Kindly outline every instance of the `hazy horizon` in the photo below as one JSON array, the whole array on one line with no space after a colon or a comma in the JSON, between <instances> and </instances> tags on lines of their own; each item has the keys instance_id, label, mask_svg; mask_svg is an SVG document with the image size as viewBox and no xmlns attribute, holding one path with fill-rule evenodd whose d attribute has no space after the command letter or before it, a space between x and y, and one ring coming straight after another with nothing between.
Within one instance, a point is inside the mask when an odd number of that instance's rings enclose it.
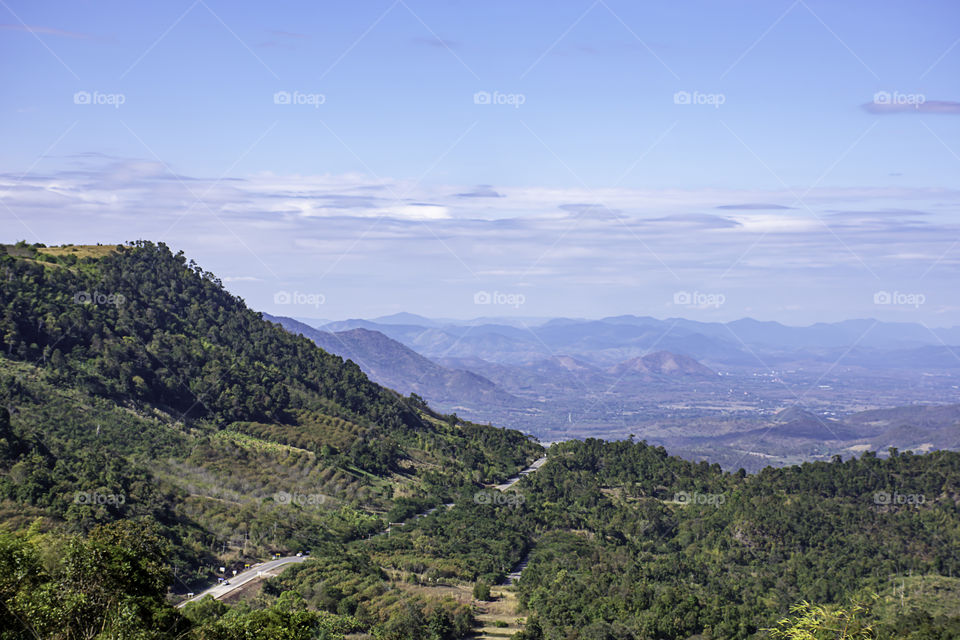
<instances>
[{"instance_id":1,"label":"hazy horizon","mask_svg":"<svg viewBox=\"0 0 960 640\"><path fill-rule=\"evenodd\" d=\"M398 315L406 315L419 316L432 322L473 324L482 323L522 323L531 327L558 320L581 322L589 322L627 316L641 318L648 317L661 322L679 319L696 322L713 322L726 323L747 320L759 322L774 322L790 328L804 328L819 324L838 324L850 322L870 322L916 324L934 329L951 329L960 327L960 325L928 325L910 320L896 321L898 320L886 321L870 317L853 317L836 320L823 320L812 323L794 324L777 320L743 316L727 320L701 320L695 317L675 316L657 316L645 314L628 313L591 317L557 316L547 317L518 315L514 316L433 317L414 312L406 311L370 316L350 316L329 318L290 314L276 312L255 308L255 310L279 317L289 317L313 326L318 326L311 323L332 323L358 320L374 322Z\"/></svg>"}]
</instances>

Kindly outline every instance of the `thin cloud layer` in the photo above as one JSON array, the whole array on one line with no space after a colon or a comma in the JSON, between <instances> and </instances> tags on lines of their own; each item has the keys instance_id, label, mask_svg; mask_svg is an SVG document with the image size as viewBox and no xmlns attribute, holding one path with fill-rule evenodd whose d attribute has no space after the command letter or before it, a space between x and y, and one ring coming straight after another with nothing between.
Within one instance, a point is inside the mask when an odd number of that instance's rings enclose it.
<instances>
[{"instance_id":1,"label":"thin cloud layer","mask_svg":"<svg viewBox=\"0 0 960 640\"><path fill-rule=\"evenodd\" d=\"M715 208L722 210L783 210L794 209L796 208L777 204L753 203L744 203L742 204L733 204L719 205Z\"/></svg>"},{"instance_id":2,"label":"thin cloud layer","mask_svg":"<svg viewBox=\"0 0 960 640\"><path fill-rule=\"evenodd\" d=\"M875 114L910 114L956 115L960 114L960 102L935 100L929 101L918 102L869 102L860 106L865 110Z\"/></svg>"},{"instance_id":3,"label":"thin cloud layer","mask_svg":"<svg viewBox=\"0 0 960 640\"><path fill-rule=\"evenodd\" d=\"M75 39L93 39L96 37L90 34L37 25L15 24L6 24L0 24L0 30L7 31L18 31L30 33L37 35L45 35Z\"/></svg>"},{"instance_id":4,"label":"thin cloud layer","mask_svg":"<svg viewBox=\"0 0 960 640\"><path fill-rule=\"evenodd\" d=\"M19 238L47 243L119 242L139 238L161 240L190 254L256 307L282 314L291 311L270 307L276 290L321 291L328 305L323 316L369 315L400 309L465 317L478 314L471 295L477 291L524 292L527 314L562 315L573 304L605 316L618 313L683 314L672 306L675 291L719 292L724 294L725 308L692 310L708 317L753 315L801 320L791 309L799 307L822 319L824 310L850 315L878 315L871 298L876 290L922 291L930 303L923 309L878 311L936 314L952 313L960 233L955 214L960 204L960 191L940 189L815 188L799 203L787 190L711 190L566 189L508 186L428 185L401 179L374 179L362 174L324 175L257 174L224 180L173 174L163 165L145 160L82 156L65 170L35 175L0 174L0 218L10 241Z\"/></svg>"}]
</instances>

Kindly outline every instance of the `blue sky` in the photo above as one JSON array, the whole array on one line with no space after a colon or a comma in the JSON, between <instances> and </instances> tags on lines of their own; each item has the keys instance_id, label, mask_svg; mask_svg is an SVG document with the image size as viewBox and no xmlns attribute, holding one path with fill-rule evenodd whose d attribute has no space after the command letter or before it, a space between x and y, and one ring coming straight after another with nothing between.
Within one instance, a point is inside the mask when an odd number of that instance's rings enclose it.
<instances>
[{"instance_id":1,"label":"blue sky","mask_svg":"<svg viewBox=\"0 0 960 640\"><path fill-rule=\"evenodd\" d=\"M490 2L236 3L204 0L148 4L104 1L28 2L0 1L0 112L0 240L83 243L148 237L184 250L255 307L275 313L336 319L408 311L451 318L484 315L599 316L626 313L720 319L748 316L799 323L869 316L942 325L960 324L956 287L960 231L960 6L953 2L712 1L708 2ZM479 292L498 293L489 305L474 304ZM874 303L886 291L892 303Z\"/></svg>"}]
</instances>

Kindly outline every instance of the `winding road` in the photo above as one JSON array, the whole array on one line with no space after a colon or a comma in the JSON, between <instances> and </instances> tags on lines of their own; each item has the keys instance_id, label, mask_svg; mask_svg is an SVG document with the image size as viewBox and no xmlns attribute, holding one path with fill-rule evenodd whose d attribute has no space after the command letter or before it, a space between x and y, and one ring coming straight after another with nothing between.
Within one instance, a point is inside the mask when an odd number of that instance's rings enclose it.
<instances>
[{"instance_id":1,"label":"winding road","mask_svg":"<svg viewBox=\"0 0 960 640\"><path fill-rule=\"evenodd\" d=\"M185 600L176 605L179 608L191 602L197 601L208 595L218 600L249 583L258 579L262 579L277 576L287 565L304 562L309 557L295 556L288 556L256 564L226 581L212 586L196 595ZM520 471L518 475L509 479L503 484L495 485L495 489L502 491L507 490L515 484L525 475L535 472L547 461L547 457L543 456L535 461L528 467ZM410 520L426 516L435 511L439 507L434 507L416 516ZM450 503L443 506L449 508L454 505ZM389 531L389 528L380 535Z\"/></svg>"}]
</instances>

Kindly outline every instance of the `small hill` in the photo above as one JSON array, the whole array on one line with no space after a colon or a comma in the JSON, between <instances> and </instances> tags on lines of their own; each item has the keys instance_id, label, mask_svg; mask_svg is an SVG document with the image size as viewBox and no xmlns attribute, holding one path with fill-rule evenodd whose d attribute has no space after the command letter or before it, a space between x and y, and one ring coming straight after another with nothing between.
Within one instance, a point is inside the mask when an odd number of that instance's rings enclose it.
<instances>
[{"instance_id":1,"label":"small hill","mask_svg":"<svg viewBox=\"0 0 960 640\"><path fill-rule=\"evenodd\" d=\"M766 435L788 439L795 439L820 441L853 440L860 436L859 432L838 420L820 416L799 407L795 406L780 410L772 420L773 425L766 431Z\"/></svg>"},{"instance_id":2,"label":"small hill","mask_svg":"<svg viewBox=\"0 0 960 640\"><path fill-rule=\"evenodd\" d=\"M937 428L960 425L960 403L949 405L915 405L865 411L854 414L845 418L848 423L866 428L882 429L903 426L930 427Z\"/></svg>"},{"instance_id":3,"label":"small hill","mask_svg":"<svg viewBox=\"0 0 960 640\"><path fill-rule=\"evenodd\" d=\"M936 449L954 449L960 446L960 405L914 405L859 412L846 417L844 422L861 434L862 444L868 444L873 450L884 451L891 447L918 452L923 452Z\"/></svg>"},{"instance_id":4,"label":"small hill","mask_svg":"<svg viewBox=\"0 0 960 640\"><path fill-rule=\"evenodd\" d=\"M892 447L902 450L908 450L919 453L939 449L955 449L960 446L960 430L955 426L935 428L925 427L917 427L902 425L891 428L876 436L871 437L868 441L872 449L879 451L885 451Z\"/></svg>"},{"instance_id":5,"label":"small hill","mask_svg":"<svg viewBox=\"0 0 960 640\"><path fill-rule=\"evenodd\" d=\"M399 325L412 325L428 327L440 327L441 323L426 317L420 315L407 312L401 312L389 315L377 317L370 321L378 324Z\"/></svg>"},{"instance_id":6,"label":"small hill","mask_svg":"<svg viewBox=\"0 0 960 640\"><path fill-rule=\"evenodd\" d=\"M760 451L779 455L800 450L808 450L812 446L818 446L824 442L845 443L861 442L862 434L842 421L817 415L800 407L793 406L781 410L771 417L766 424L760 427L708 438L715 442L721 442L745 451Z\"/></svg>"},{"instance_id":7,"label":"small hill","mask_svg":"<svg viewBox=\"0 0 960 640\"><path fill-rule=\"evenodd\" d=\"M529 371L538 373L542 375L564 375L568 374L584 376L600 374L601 372L597 367L572 356L564 355L559 355L546 358L535 358L521 365Z\"/></svg>"},{"instance_id":8,"label":"small hill","mask_svg":"<svg viewBox=\"0 0 960 640\"><path fill-rule=\"evenodd\" d=\"M816 422L820 420L815 414L798 406L790 406L775 413L773 417L773 422L777 424L784 424L810 422Z\"/></svg>"},{"instance_id":9,"label":"small hill","mask_svg":"<svg viewBox=\"0 0 960 640\"><path fill-rule=\"evenodd\" d=\"M689 356L663 351L659 351L628 360L608 369L608 373L619 376L624 375L686 377L712 377L717 376L715 372Z\"/></svg>"}]
</instances>

